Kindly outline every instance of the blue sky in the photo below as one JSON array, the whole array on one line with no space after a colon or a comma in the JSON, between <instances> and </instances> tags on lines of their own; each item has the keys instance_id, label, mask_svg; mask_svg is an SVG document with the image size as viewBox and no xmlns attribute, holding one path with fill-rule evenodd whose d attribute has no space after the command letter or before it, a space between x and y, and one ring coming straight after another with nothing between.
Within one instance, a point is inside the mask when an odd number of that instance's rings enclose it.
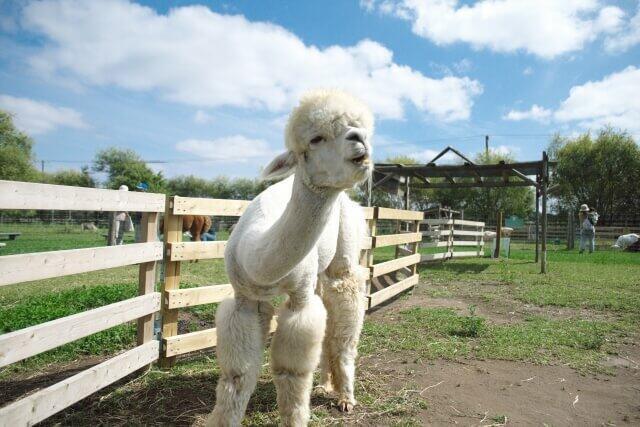
<instances>
[{"instance_id":1,"label":"blue sky","mask_svg":"<svg viewBox=\"0 0 640 427\"><path fill-rule=\"evenodd\" d=\"M638 0L499 0L467 1L445 0L282 1L194 2L190 1L156 2L49 0L37 2L0 0L0 108L11 111L18 126L34 137L37 160L46 160L46 170L78 166L94 157L97 150L111 146L133 148L146 160L168 160L172 163L152 165L168 176L191 174L206 177L221 175L253 177L283 146L282 135L287 113L304 91L314 87L331 86L349 90L369 104L376 115L375 156L378 161L399 153L426 161L449 144L472 156L484 147L484 135L489 133L492 148L510 152L519 160L538 159L554 132L571 135L608 124L626 129L640 138L640 17Z\"/></svg>"}]
</instances>

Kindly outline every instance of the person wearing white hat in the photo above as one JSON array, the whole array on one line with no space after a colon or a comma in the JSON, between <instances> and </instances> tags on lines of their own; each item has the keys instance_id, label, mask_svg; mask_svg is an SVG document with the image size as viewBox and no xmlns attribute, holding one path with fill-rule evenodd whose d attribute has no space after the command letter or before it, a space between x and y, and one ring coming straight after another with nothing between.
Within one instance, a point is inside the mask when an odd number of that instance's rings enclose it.
<instances>
[{"instance_id":1,"label":"person wearing white hat","mask_svg":"<svg viewBox=\"0 0 640 427\"><path fill-rule=\"evenodd\" d=\"M588 245L589 253L593 253L595 246L595 225L598 219L598 213L590 210L587 204L582 204L580 207L579 217L580 227L580 254L582 254Z\"/></svg>"}]
</instances>

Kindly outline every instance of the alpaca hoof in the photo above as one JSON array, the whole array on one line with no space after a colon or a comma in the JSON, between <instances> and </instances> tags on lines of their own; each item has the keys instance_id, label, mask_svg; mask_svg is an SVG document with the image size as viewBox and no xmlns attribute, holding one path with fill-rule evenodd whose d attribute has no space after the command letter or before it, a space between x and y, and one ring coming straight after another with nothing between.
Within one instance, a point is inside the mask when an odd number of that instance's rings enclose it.
<instances>
[{"instance_id":1,"label":"alpaca hoof","mask_svg":"<svg viewBox=\"0 0 640 427\"><path fill-rule=\"evenodd\" d=\"M329 397L333 391L331 386L322 385L318 385L314 387L313 391L313 395L317 397Z\"/></svg>"},{"instance_id":2,"label":"alpaca hoof","mask_svg":"<svg viewBox=\"0 0 640 427\"><path fill-rule=\"evenodd\" d=\"M354 409L355 403L355 402L345 399L341 399L338 403L338 409L342 412L348 413L352 411Z\"/></svg>"}]
</instances>

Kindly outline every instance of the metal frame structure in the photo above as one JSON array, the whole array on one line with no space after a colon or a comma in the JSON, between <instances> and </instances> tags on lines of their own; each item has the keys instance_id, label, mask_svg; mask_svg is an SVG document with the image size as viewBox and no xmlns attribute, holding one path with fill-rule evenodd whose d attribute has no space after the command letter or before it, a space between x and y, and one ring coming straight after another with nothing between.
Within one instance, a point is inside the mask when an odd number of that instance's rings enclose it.
<instances>
[{"instance_id":1,"label":"metal frame structure","mask_svg":"<svg viewBox=\"0 0 640 427\"><path fill-rule=\"evenodd\" d=\"M534 187L536 191L536 242L535 261L541 263L541 272L546 273L547 269L546 248L547 226L547 200L549 189L549 168L555 166L556 162L549 161L547 153L543 152L541 161L509 163L501 162L497 164L480 165L476 164L452 147L448 146L427 164L399 164L375 163L374 172L369 182L369 204L371 200L371 191L375 188L380 188L397 194L402 192L404 199L405 209L409 208L410 188L431 189L443 188L447 189L480 188ZM436 165L436 161L449 152L455 154L462 160L462 164L444 165ZM542 243L538 239L540 228L540 205L542 209Z\"/></svg>"}]
</instances>

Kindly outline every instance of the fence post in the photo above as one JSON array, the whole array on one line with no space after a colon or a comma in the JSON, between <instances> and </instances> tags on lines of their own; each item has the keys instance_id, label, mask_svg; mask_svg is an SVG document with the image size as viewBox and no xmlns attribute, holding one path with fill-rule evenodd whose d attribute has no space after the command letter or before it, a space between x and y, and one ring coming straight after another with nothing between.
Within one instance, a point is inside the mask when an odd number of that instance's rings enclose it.
<instances>
[{"instance_id":1,"label":"fence post","mask_svg":"<svg viewBox=\"0 0 640 427\"><path fill-rule=\"evenodd\" d=\"M477 226L476 227L476 232L478 232L481 234L476 236L477 248L477 256L484 256L483 249L484 235L483 237L484 230L484 226L479 225Z\"/></svg>"},{"instance_id":2,"label":"fence post","mask_svg":"<svg viewBox=\"0 0 640 427\"><path fill-rule=\"evenodd\" d=\"M174 198L170 197L167 201L164 220L164 239L166 251L164 255L164 265L165 271L161 289L162 307L161 306L162 329L162 343L159 361L160 367L164 369L171 368L175 362L175 356L171 357L166 357L166 338L177 335L177 326L179 309L167 309L167 302L166 291L170 290L179 289L181 261L170 261L170 243L180 242L182 239L183 216L173 214Z\"/></svg>"},{"instance_id":3,"label":"fence post","mask_svg":"<svg viewBox=\"0 0 640 427\"><path fill-rule=\"evenodd\" d=\"M156 261L144 263L139 264L139 278L138 295L144 295L155 291L156 273L155 275ZM144 212L140 224L141 242L155 242L157 239L158 213L154 213ZM152 340L154 333L154 313L149 315L139 318L137 322L137 345L141 345Z\"/></svg>"},{"instance_id":4,"label":"fence post","mask_svg":"<svg viewBox=\"0 0 640 427\"><path fill-rule=\"evenodd\" d=\"M502 211L498 211L496 219L497 220L496 231L496 246L494 254L494 258L499 258L500 256L501 243L501 239L502 221L503 215Z\"/></svg>"},{"instance_id":5,"label":"fence post","mask_svg":"<svg viewBox=\"0 0 640 427\"><path fill-rule=\"evenodd\" d=\"M417 220L413 221L413 232L420 232L420 224L422 220ZM416 242L415 241L413 248L413 254L418 254L420 249L421 240ZM412 275L418 274L417 273L417 269L419 262L418 262L414 264L413 264L411 269L412 271Z\"/></svg>"},{"instance_id":6,"label":"fence post","mask_svg":"<svg viewBox=\"0 0 640 427\"><path fill-rule=\"evenodd\" d=\"M369 270L369 279L367 282L366 291L366 295L370 295L373 282L371 275L371 268L374 263L375 237L377 233L377 225L378 211L378 207L373 207L373 213L372 218L369 222L370 225L371 239L372 242L371 247L367 255L366 265Z\"/></svg>"},{"instance_id":7,"label":"fence post","mask_svg":"<svg viewBox=\"0 0 640 427\"><path fill-rule=\"evenodd\" d=\"M448 256L449 258L453 258L454 247L453 246L454 234L453 234L455 227L455 221L452 216L452 214L450 214L449 222L450 220L452 224L446 224L446 228L447 227L449 232L447 238L447 250Z\"/></svg>"},{"instance_id":8,"label":"fence post","mask_svg":"<svg viewBox=\"0 0 640 427\"><path fill-rule=\"evenodd\" d=\"M117 226L116 216L116 212L109 212L109 227L107 237L107 246L113 246L116 244Z\"/></svg>"}]
</instances>

